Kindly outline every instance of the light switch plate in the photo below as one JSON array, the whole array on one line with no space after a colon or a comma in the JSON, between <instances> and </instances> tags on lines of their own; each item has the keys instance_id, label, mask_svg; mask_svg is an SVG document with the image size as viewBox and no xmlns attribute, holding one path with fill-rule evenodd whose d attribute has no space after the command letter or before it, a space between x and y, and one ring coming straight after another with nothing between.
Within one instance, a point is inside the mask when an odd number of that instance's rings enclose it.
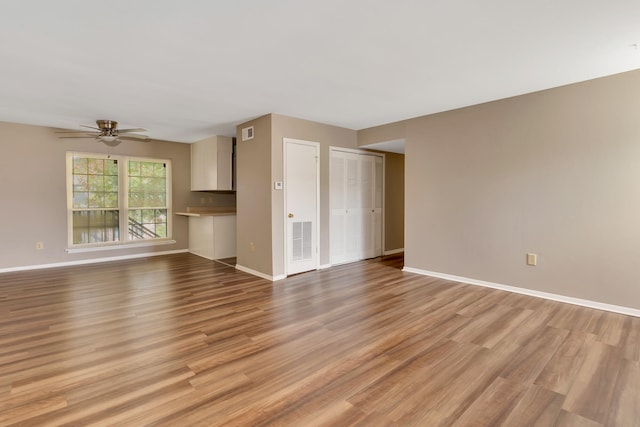
<instances>
[{"instance_id":1,"label":"light switch plate","mask_svg":"<svg viewBox=\"0 0 640 427\"><path fill-rule=\"evenodd\" d=\"M527 253L527 265L532 266L536 266L537 264L537 254L531 253Z\"/></svg>"}]
</instances>

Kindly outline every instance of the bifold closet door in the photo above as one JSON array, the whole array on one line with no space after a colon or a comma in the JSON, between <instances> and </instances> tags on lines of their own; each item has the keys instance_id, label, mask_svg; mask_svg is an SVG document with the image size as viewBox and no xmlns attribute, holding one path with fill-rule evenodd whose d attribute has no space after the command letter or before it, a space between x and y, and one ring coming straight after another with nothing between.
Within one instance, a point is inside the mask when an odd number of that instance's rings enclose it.
<instances>
[{"instance_id":1,"label":"bifold closet door","mask_svg":"<svg viewBox=\"0 0 640 427\"><path fill-rule=\"evenodd\" d=\"M330 247L332 264L346 263L382 255L382 157L377 155L362 154L337 150L331 150L331 185L330 189L331 221L331 238Z\"/></svg>"}]
</instances>

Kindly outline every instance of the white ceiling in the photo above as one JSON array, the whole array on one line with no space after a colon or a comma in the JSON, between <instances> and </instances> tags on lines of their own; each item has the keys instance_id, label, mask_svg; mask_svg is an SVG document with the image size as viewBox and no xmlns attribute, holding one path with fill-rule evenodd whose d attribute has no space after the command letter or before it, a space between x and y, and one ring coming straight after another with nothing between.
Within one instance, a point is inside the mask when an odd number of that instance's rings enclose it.
<instances>
[{"instance_id":1,"label":"white ceiling","mask_svg":"<svg viewBox=\"0 0 640 427\"><path fill-rule=\"evenodd\" d=\"M190 142L215 134L233 135L237 124L271 112L358 129L640 68L640 24L640 0L458 0L446 1L424 0L111 0L3 1L0 10L0 120L73 129L101 118L120 121L120 127L144 127L156 139Z\"/></svg>"}]
</instances>

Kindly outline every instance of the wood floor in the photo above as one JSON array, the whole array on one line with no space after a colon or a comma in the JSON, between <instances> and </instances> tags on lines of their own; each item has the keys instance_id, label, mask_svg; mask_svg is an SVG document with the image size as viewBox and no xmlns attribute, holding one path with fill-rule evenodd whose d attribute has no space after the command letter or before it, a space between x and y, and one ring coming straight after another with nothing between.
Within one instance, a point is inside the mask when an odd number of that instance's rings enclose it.
<instances>
[{"instance_id":1,"label":"wood floor","mask_svg":"<svg viewBox=\"0 0 640 427\"><path fill-rule=\"evenodd\" d=\"M0 425L32 426L65 425L170 426L413 426L640 426L640 319L401 272L402 257L362 262L295 276L274 284L188 253L146 259L0 275Z\"/></svg>"}]
</instances>

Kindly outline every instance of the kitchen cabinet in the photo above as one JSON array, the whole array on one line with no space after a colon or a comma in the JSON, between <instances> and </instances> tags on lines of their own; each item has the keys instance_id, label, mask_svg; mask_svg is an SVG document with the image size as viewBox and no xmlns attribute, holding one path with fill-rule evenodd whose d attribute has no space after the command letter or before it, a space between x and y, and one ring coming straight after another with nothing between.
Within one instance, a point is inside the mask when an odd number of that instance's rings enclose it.
<instances>
[{"instance_id":1,"label":"kitchen cabinet","mask_svg":"<svg viewBox=\"0 0 640 427\"><path fill-rule=\"evenodd\" d=\"M233 141L232 137L218 136L211 137L191 144L191 191L228 191L233 190Z\"/></svg>"},{"instance_id":2,"label":"kitchen cabinet","mask_svg":"<svg viewBox=\"0 0 640 427\"><path fill-rule=\"evenodd\" d=\"M236 256L236 218L235 214L221 215L192 215L189 215L189 252L211 260L227 258Z\"/></svg>"}]
</instances>

